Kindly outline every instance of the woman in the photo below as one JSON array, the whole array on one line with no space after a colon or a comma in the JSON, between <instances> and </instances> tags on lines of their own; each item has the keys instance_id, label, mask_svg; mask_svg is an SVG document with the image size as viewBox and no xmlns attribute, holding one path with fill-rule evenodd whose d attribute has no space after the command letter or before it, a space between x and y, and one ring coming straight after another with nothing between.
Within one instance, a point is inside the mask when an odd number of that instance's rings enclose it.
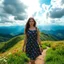
<instances>
[{"instance_id":1,"label":"woman","mask_svg":"<svg viewBox=\"0 0 64 64\"><path fill-rule=\"evenodd\" d=\"M25 38L24 36L25 39L24 40L23 51L27 53L26 54L30 59L31 64L35 64L35 60L38 56L42 54L42 47L41 49L42 46L41 45L40 34L39 30L36 26L36 20L35 22L34 18L30 17L27 22L26 25L24 35L25 33ZM39 47L40 47L40 48L39 49ZM25 50L24 51L24 49L25 49Z\"/></svg>"}]
</instances>

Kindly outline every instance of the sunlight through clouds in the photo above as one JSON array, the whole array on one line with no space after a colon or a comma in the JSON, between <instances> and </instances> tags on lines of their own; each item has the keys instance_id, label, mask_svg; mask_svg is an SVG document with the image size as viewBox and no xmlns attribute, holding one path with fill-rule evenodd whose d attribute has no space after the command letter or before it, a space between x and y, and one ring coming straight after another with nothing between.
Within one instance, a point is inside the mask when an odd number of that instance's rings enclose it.
<instances>
[{"instance_id":1,"label":"sunlight through clouds","mask_svg":"<svg viewBox=\"0 0 64 64\"><path fill-rule=\"evenodd\" d=\"M44 13L43 13L40 15L38 15L38 18L36 14L35 16L39 19L37 20L40 20L40 24L45 25L46 24L47 25L51 25L49 24L54 25L64 25L64 3L61 2L64 0L51 0L51 1L50 5L48 5L44 3L43 2L41 9L42 7L42 12L44 9Z\"/></svg>"},{"instance_id":2,"label":"sunlight through clouds","mask_svg":"<svg viewBox=\"0 0 64 64\"><path fill-rule=\"evenodd\" d=\"M8 0L0 0L0 24L1 24L5 25L6 23L9 24L10 22L11 26L13 24L25 25L27 21L28 18L30 17L34 17L37 23L37 25L51 25L49 24L54 25L52 24L59 25L63 25L64 23L64 0L49 0L49 3L48 1L36 0L14 0L12 4L12 1Z\"/></svg>"},{"instance_id":3,"label":"sunlight through clouds","mask_svg":"<svg viewBox=\"0 0 64 64\"><path fill-rule=\"evenodd\" d=\"M27 4L27 8L28 7L26 11L27 11L28 15L28 18L32 16L35 12L39 12L41 8L40 9L40 5L39 0L19 0L22 1L26 6Z\"/></svg>"}]
</instances>

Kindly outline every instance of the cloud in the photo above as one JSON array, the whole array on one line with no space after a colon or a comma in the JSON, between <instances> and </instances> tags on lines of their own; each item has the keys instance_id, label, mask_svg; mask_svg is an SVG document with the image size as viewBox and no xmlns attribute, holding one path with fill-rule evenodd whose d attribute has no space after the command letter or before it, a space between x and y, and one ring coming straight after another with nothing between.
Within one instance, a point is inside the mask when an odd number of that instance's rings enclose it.
<instances>
[{"instance_id":1,"label":"cloud","mask_svg":"<svg viewBox=\"0 0 64 64\"><path fill-rule=\"evenodd\" d=\"M52 24L57 25L63 25L64 23L64 0L57 0L59 1L55 0L51 0L50 4L48 5L43 3L40 10L39 11L39 12L34 14L34 16L37 20L38 22L37 23L41 25L51 25L49 24L54 25Z\"/></svg>"},{"instance_id":2,"label":"cloud","mask_svg":"<svg viewBox=\"0 0 64 64\"><path fill-rule=\"evenodd\" d=\"M52 6L48 12L48 15L52 18L60 18L64 16L64 0L57 0L59 1L56 0L52 0L51 2L51 6Z\"/></svg>"},{"instance_id":3,"label":"cloud","mask_svg":"<svg viewBox=\"0 0 64 64\"><path fill-rule=\"evenodd\" d=\"M55 8L51 11L49 11L49 16L52 18L60 18L64 16L64 9L60 8Z\"/></svg>"},{"instance_id":4,"label":"cloud","mask_svg":"<svg viewBox=\"0 0 64 64\"><path fill-rule=\"evenodd\" d=\"M14 1L8 0L1 0L0 3L0 23L7 23L5 22L9 23L8 22L13 24L14 23L19 24L23 24L24 25L29 17L33 16L36 20L38 25L44 25L47 24L45 25L52 24L58 24L56 25L63 24L64 22L64 0L52 0L49 2L51 3L47 5L47 4L40 2L39 1L41 0L12 0Z\"/></svg>"},{"instance_id":5,"label":"cloud","mask_svg":"<svg viewBox=\"0 0 64 64\"><path fill-rule=\"evenodd\" d=\"M14 16L19 20L23 20L25 19L26 11L25 12L26 7L23 3L18 0L12 0L14 1L8 0L4 0L3 5L4 3L4 9L7 14L10 14ZM22 18L20 19L20 17L24 17ZM23 14L24 12L24 16Z\"/></svg>"},{"instance_id":6,"label":"cloud","mask_svg":"<svg viewBox=\"0 0 64 64\"><path fill-rule=\"evenodd\" d=\"M41 8L40 9L40 5L39 0L22 0L23 3L27 6L28 6L27 12L28 16L28 18L34 15L34 14L39 12Z\"/></svg>"},{"instance_id":7,"label":"cloud","mask_svg":"<svg viewBox=\"0 0 64 64\"><path fill-rule=\"evenodd\" d=\"M61 4L63 5L64 4L64 0L61 0Z\"/></svg>"},{"instance_id":8,"label":"cloud","mask_svg":"<svg viewBox=\"0 0 64 64\"><path fill-rule=\"evenodd\" d=\"M26 12L27 6L24 4L19 0L12 0L14 1L8 0L0 0L0 20L1 18L0 23L11 22L11 23L15 22L11 20L11 18L9 21L9 17L15 16L14 17L14 19L12 20L25 20L27 17L27 13Z\"/></svg>"},{"instance_id":9,"label":"cloud","mask_svg":"<svg viewBox=\"0 0 64 64\"><path fill-rule=\"evenodd\" d=\"M15 20L23 20L27 18L27 15L17 15L16 17L15 15Z\"/></svg>"}]
</instances>

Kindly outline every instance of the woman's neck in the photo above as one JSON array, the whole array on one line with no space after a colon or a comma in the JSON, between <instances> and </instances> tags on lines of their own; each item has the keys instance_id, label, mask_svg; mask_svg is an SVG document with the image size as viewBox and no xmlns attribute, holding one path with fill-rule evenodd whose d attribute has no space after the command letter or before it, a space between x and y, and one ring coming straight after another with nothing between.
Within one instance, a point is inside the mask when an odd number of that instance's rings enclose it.
<instances>
[{"instance_id":1,"label":"woman's neck","mask_svg":"<svg viewBox=\"0 0 64 64\"><path fill-rule=\"evenodd\" d=\"M34 26L30 26L30 28L34 28Z\"/></svg>"},{"instance_id":2,"label":"woman's neck","mask_svg":"<svg viewBox=\"0 0 64 64\"><path fill-rule=\"evenodd\" d=\"M30 29L37 29L33 26L30 26L29 30Z\"/></svg>"}]
</instances>

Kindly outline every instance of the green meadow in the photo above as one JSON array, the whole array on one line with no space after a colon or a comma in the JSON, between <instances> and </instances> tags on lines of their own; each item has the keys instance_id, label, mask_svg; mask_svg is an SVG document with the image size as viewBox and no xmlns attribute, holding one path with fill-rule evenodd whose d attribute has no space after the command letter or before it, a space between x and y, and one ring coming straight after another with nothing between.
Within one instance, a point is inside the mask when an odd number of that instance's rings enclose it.
<instances>
[{"instance_id":1,"label":"green meadow","mask_svg":"<svg viewBox=\"0 0 64 64\"><path fill-rule=\"evenodd\" d=\"M64 41L47 41L43 42L42 48L43 47L45 48L48 47L50 48L46 51L45 64L64 64Z\"/></svg>"},{"instance_id":2,"label":"green meadow","mask_svg":"<svg viewBox=\"0 0 64 64\"><path fill-rule=\"evenodd\" d=\"M30 59L26 55L24 52L22 52L22 46L23 46L24 40L23 39L24 39L24 35L17 36L7 41L7 42L2 42L0 43L0 64L28 64L29 61ZM53 37L51 36L46 35L46 36L43 34L43 36L41 35L41 43L42 43L42 47L43 49L46 49L47 47L49 47L49 49L47 49L47 51L46 51L45 64L64 64L64 40L63 41L55 41L56 38ZM44 37L44 40L43 37ZM44 36L45 36L45 37ZM45 38L46 37L46 38ZM51 37L52 37L52 38ZM51 39L51 40L50 40Z\"/></svg>"}]
</instances>

